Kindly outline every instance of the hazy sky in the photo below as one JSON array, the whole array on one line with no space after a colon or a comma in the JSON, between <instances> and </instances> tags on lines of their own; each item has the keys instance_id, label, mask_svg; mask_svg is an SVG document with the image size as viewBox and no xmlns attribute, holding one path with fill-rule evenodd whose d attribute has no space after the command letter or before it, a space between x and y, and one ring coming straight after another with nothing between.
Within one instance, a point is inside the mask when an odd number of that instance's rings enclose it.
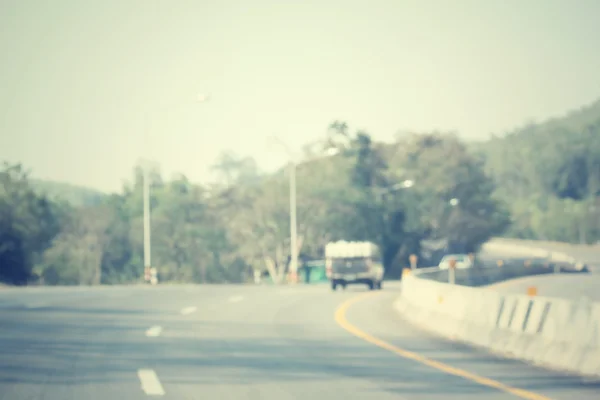
<instances>
[{"instance_id":1,"label":"hazy sky","mask_svg":"<svg viewBox=\"0 0 600 400\"><path fill-rule=\"evenodd\" d=\"M600 1L549 0L319 1L246 0L242 1L62 0L0 0L0 159L23 162L35 176L90 186L108 191L118 190L142 154L159 161L166 176L181 171L194 181L209 179L208 168L223 149L255 157L264 169L271 170L285 162L285 153L266 146L268 136L277 135L294 148L324 136L328 124L336 119L345 120L353 128L365 128L377 139L390 140L398 130L454 129L466 138L486 138L491 132L502 133L531 119L541 120L594 101L600 96ZM199 104L194 102L198 93L211 94L210 102ZM149 135L149 148L144 150L144 132Z\"/></svg>"}]
</instances>

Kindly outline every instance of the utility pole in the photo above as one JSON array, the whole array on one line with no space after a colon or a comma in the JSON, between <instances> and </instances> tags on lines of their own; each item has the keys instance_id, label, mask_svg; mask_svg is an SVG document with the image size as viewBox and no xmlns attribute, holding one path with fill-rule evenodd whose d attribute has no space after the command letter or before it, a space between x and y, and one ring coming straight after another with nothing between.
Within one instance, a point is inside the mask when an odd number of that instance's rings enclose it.
<instances>
[{"instance_id":1,"label":"utility pole","mask_svg":"<svg viewBox=\"0 0 600 400\"><path fill-rule=\"evenodd\" d=\"M290 268L292 283L297 283L298 257L297 228L297 215L296 192L296 165L293 159L290 162L290 234L290 247L291 245L290 253L291 255Z\"/></svg>"},{"instance_id":2,"label":"utility pole","mask_svg":"<svg viewBox=\"0 0 600 400\"><path fill-rule=\"evenodd\" d=\"M149 171L151 163L147 160L143 160L141 164L142 169L143 191L143 233L144 267L144 279L150 282L157 282L157 271L151 267L151 236L150 183ZM146 126L144 131L145 137L145 143L146 147L144 157L148 157L149 143L148 130L149 126ZM194 103L203 103L209 101L209 95L198 94ZM174 105L178 107L182 104L178 103ZM169 108L161 111L167 111L172 108ZM146 124L148 124L148 119L146 119Z\"/></svg>"},{"instance_id":3,"label":"utility pole","mask_svg":"<svg viewBox=\"0 0 600 400\"><path fill-rule=\"evenodd\" d=\"M146 162L142 167L143 169L143 222L144 238L143 242L144 250L144 264L146 276L151 269L151 237L150 228L151 230L150 221L150 187L148 165Z\"/></svg>"},{"instance_id":4,"label":"utility pole","mask_svg":"<svg viewBox=\"0 0 600 400\"><path fill-rule=\"evenodd\" d=\"M298 279L298 253L299 251L297 229L297 214L296 183L296 176L297 162L294 154L284 141L276 137L270 137L269 140L272 144L276 144L282 147L289 157L289 185L290 231L290 263L289 267L290 279L292 283L297 283ZM333 156L338 154L339 150L331 147L324 151L326 156Z\"/></svg>"}]
</instances>

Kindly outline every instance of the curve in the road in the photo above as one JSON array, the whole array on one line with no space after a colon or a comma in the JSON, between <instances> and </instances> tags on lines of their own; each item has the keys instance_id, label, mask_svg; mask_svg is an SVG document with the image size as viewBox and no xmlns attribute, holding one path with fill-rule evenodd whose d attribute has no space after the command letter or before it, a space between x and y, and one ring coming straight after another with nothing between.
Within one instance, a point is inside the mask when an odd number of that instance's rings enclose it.
<instances>
[{"instance_id":1,"label":"curve in the road","mask_svg":"<svg viewBox=\"0 0 600 400\"><path fill-rule=\"evenodd\" d=\"M509 393L523 399L532 400L552 400L545 396L529 391L509 386L497 381L477 375L459 368L454 367L441 362L430 359L417 353L400 348L367 333L352 324L347 320L346 315L347 310L354 304L364 299L379 294L371 292L350 299L342 303L337 309L335 313L335 320L338 325L350 333L368 342L393 353L401 357L415 361L448 374L463 378L475 383L505 392Z\"/></svg>"},{"instance_id":2,"label":"curve in the road","mask_svg":"<svg viewBox=\"0 0 600 400\"><path fill-rule=\"evenodd\" d=\"M528 288L535 287L538 296L562 298L572 300L578 300L586 298L594 302L600 302L600 274L562 274L556 275L541 275L525 277L499 282L485 287L497 291L504 293L527 294Z\"/></svg>"},{"instance_id":3,"label":"curve in the road","mask_svg":"<svg viewBox=\"0 0 600 400\"><path fill-rule=\"evenodd\" d=\"M345 291L332 293L327 286L301 286L293 288L222 285L190 288L160 286L149 289L110 289L65 290L57 297L53 291L15 291L0 294L0 400L83 398L97 400L109 398L143 400L153 393L164 393L164 399L203 398L221 398L279 400L302 398L359 399L464 400L468 398L504 399L511 398L555 399L559 400L596 398L600 386L512 360L501 359L479 350L433 336L411 325L397 314L392 304L402 288L390 281L382 291L370 292L362 288L349 288ZM160 335L148 337L147 331L161 326ZM46 308L32 309L25 306L44 302ZM537 392L537 397L518 396L527 391ZM185 315L180 311L191 306L195 311Z\"/></svg>"}]
</instances>

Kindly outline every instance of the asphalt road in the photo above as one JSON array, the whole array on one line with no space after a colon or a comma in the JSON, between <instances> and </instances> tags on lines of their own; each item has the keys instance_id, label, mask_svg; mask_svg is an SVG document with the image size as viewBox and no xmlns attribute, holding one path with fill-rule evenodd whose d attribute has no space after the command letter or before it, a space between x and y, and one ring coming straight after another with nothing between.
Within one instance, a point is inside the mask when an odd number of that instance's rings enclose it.
<instances>
[{"instance_id":1,"label":"asphalt road","mask_svg":"<svg viewBox=\"0 0 600 400\"><path fill-rule=\"evenodd\" d=\"M600 273L578 273L576 274L568 273L540 275L518 278L509 280L486 286L491 289L506 293L510 293L527 294L527 288L534 286L537 288L537 294L541 296L562 298L572 300L577 300L584 299L596 302L600 302ZM503 259L502 255L495 254L490 252L483 252L478 255L484 262L492 263L499 259ZM572 248L578 246L565 244L565 248ZM562 251L562 249L555 249L555 251Z\"/></svg>"},{"instance_id":2,"label":"asphalt road","mask_svg":"<svg viewBox=\"0 0 600 400\"><path fill-rule=\"evenodd\" d=\"M600 273L600 243L593 245L586 245L544 241L508 239L503 238L502 241L539 249L549 252L561 252L570 256L587 265L590 270L594 273ZM519 258L522 255L518 255Z\"/></svg>"},{"instance_id":3,"label":"asphalt road","mask_svg":"<svg viewBox=\"0 0 600 400\"><path fill-rule=\"evenodd\" d=\"M565 298L571 300L579 300L583 299L590 300L594 302L600 302L600 274L564 274L556 275L552 275L544 275L525 277L502 282L487 286L488 288L505 293L510 293L527 294L528 287L536 287L538 296Z\"/></svg>"},{"instance_id":4,"label":"asphalt road","mask_svg":"<svg viewBox=\"0 0 600 400\"><path fill-rule=\"evenodd\" d=\"M596 398L600 384L543 370L517 361L499 359L484 352L433 337L405 323L391 308L400 286L389 283L382 291L370 292L358 287L332 293L327 286L274 287L270 286L181 286L0 290L0 400L143 399L156 395L166 399L257 399L276 400L299 399L479 399L588 399Z\"/></svg>"}]
</instances>

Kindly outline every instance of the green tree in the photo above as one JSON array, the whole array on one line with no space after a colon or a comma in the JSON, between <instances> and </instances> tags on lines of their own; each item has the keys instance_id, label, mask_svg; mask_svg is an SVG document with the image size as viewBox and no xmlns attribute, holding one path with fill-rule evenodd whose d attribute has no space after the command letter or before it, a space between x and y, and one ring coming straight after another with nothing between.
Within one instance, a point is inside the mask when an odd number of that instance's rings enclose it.
<instances>
[{"instance_id":1,"label":"green tree","mask_svg":"<svg viewBox=\"0 0 600 400\"><path fill-rule=\"evenodd\" d=\"M228 186L251 183L257 182L261 175L256 162L252 157L241 157L232 152L223 152L218 158L214 165L211 166L211 171L216 174L216 176L221 184Z\"/></svg>"},{"instance_id":2,"label":"green tree","mask_svg":"<svg viewBox=\"0 0 600 400\"><path fill-rule=\"evenodd\" d=\"M431 134L416 136L406 144L406 158L405 171L416 181L413 191L418 195L420 207L417 209L430 239L447 238L449 251L456 252L469 252L476 251L478 246L494 235L502 233L509 223L509 216L503 204L494 197L494 183L485 173L483 163L469 152L466 146L453 134Z\"/></svg>"},{"instance_id":3,"label":"green tree","mask_svg":"<svg viewBox=\"0 0 600 400\"><path fill-rule=\"evenodd\" d=\"M20 164L14 165L4 163L3 169L0 173L0 181L2 185L0 196L0 280L8 283L23 285L33 278L33 269L41 254L48 247L60 228L61 219L63 215L61 206L52 202L42 195L37 194L29 185L28 174Z\"/></svg>"},{"instance_id":4,"label":"green tree","mask_svg":"<svg viewBox=\"0 0 600 400\"><path fill-rule=\"evenodd\" d=\"M44 254L43 261L38 268L42 283L53 285L61 284L82 285L99 285L102 281L102 262L107 246L110 241L108 228L113 210L106 205L94 207L86 207L76 210L62 228L60 233L53 241L52 246Z\"/></svg>"},{"instance_id":5,"label":"green tree","mask_svg":"<svg viewBox=\"0 0 600 400\"><path fill-rule=\"evenodd\" d=\"M592 243L600 239L600 140L600 100L593 104L560 117L536 124L531 123L508 134L474 146L475 150L485 159L487 172L493 177L496 183L495 196L509 204L513 222L507 231L509 236L532 239L556 240L585 243Z\"/></svg>"}]
</instances>

